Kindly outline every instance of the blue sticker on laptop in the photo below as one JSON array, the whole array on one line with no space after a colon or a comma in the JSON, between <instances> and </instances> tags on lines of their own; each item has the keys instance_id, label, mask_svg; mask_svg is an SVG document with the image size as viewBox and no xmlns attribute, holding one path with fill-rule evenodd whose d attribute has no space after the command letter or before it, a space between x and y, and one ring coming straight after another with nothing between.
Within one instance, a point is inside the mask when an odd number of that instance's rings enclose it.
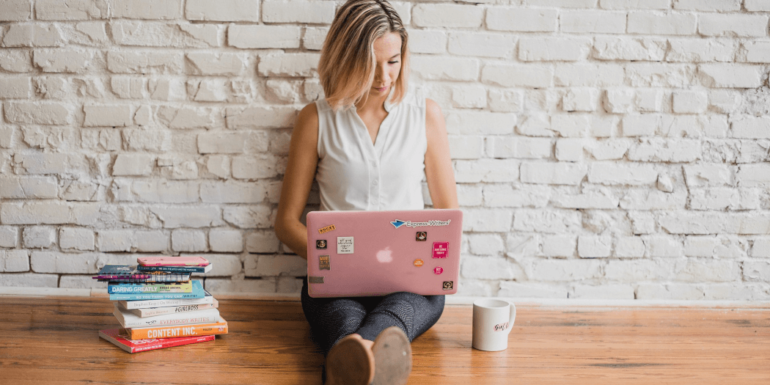
<instances>
[{"instance_id":1,"label":"blue sticker on laptop","mask_svg":"<svg viewBox=\"0 0 770 385\"><path fill-rule=\"evenodd\" d=\"M396 220L389 222L397 229L403 226L415 228L416 227L441 226L448 226L452 220L441 221L443 220L432 220L421 222L404 221L397 219Z\"/></svg>"}]
</instances>

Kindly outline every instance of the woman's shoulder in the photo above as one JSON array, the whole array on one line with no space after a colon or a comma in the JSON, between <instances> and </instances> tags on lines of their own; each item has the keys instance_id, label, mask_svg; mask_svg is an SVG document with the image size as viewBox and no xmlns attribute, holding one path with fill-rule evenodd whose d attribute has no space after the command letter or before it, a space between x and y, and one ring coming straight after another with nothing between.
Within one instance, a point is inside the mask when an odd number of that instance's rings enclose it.
<instances>
[{"instance_id":1,"label":"woman's shoulder","mask_svg":"<svg viewBox=\"0 0 770 385\"><path fill-rule=\"evenodd\" d=\"M304 137L313 138L317 139L319 122L318 109L315 102L308 104L299 111L294 127L293 135L298 135Z\"/></svg>"},{"instance_id":2,"label":"woman's shoulder","mask_svg":"<svg viewBox=\"0 0 770 385\"><path fill-rule=\"evenodd\" d=\"M421 85L410 85L407 90L401 102L405 104L415 106L421 108L426 108L426 99L428 95L428 91L426 87Z\"/></svg>"},{"instance_id":3,"label":"woman's shoulder","mask_svg":"<svg viewBox=\"0 0 770 385\"><path fill-rule=\"evenodd\" d=\"M318 115L319 107L317 102L311 102L303 107L299 112L298 117L298 121L303 120L301 121L311 122L313 121L318 122Z\"/></svg>"}]
</instances>

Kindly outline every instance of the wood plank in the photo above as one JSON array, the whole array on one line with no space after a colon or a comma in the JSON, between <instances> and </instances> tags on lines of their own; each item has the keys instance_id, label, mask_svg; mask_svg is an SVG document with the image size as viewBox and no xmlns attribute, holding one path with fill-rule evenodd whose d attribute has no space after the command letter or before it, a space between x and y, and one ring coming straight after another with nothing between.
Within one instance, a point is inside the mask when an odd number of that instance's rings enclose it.
<instances>
[{"instance_id":1,"label":"wood plank","mask_svg":"<svg viewBox=\"0 0 770 385\"><path fill-rule=\"evenodd\" d=\"M438 324L413 342L413 371L409 384L503 384L515 383L627 384L660 383L679 384L770 384L770 313L767 309L691 308L684 307L606 308L554 308L526 304L519 307L516 322L509 337L509 348L501 352L482 352L471 348L472 310L470 306L447 306ZM298 302L235 300L220 300L220 312L230 325L230 333L211 342L135 354L128 354L98 337L97 330L119 326L112 315L112 305L107 298L66 297L0 297L0 368L2 382L18 384L104 382L114 384L162 384L171 382L183 384L223 383L246 384L319 384L323 358L310 339L309 329Z\"/></svg>"}]
</instances>

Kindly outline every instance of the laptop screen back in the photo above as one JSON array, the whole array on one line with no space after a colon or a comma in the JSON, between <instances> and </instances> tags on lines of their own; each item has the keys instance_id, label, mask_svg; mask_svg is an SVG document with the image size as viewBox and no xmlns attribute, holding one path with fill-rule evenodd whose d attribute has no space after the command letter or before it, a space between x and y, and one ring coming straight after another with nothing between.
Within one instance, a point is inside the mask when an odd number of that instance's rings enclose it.
<instances>
[{"instance_id":1,"label":"laptop screen back","mask_svg":"<svg viewBox=\"0 0 770 385\"><path fill-rule=\"evenodd\" d=\"M307 214L308 244L308 280L309 296L317 297L375 296L404 291L425 295L453 294L457 292L462 228L462 212L458 209L428 209L404 211L314 211Z\"/></svg>"}]
</instances>

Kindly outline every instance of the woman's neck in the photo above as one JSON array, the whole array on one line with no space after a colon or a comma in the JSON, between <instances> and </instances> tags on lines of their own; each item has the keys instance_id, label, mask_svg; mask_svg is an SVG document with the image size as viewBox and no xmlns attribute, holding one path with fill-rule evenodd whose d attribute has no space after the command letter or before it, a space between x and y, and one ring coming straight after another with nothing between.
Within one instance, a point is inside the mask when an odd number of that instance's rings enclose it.
<instances>
[{"instance_id":1,"label":"woman's neck","mask_svg":"<svg viewBox=\"0 0 770 385\"><path fill-rule=\"evenodd\" d=\"M375 96L371 94L369 95L367 100L364 103L364 98L355 105L356 111L360 114L367 114L375 112L379 112L384 110L384 104L386 100L391 94L387 93L382 96Z\"/></svg>"}]
</instances>

